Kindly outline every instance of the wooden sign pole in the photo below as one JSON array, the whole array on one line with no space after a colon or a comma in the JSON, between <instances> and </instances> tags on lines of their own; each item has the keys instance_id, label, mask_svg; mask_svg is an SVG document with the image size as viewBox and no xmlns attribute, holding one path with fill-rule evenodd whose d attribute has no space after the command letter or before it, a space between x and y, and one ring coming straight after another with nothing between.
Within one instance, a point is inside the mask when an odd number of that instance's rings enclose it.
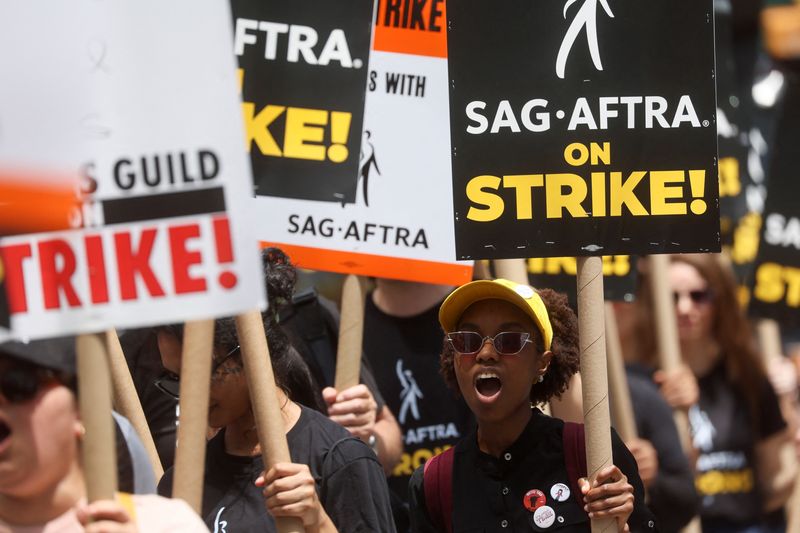
<instances>
[{"instance_id":1,"label":"wooden sign pole","mask_svg":"<svg viewBox=\"0 0 800 533\"><path fill-rule=\"evenodd\" d=\"M627 442L638 437L634 414L627 379L617 323L616 317L612 303L608 302L605 305L605 330L611 412L615 427L623 441Z\"/></svg>"},{"instance_id":2,"label":"wooden sign pole","mask_svg":"<svg viewBox=\"0 0 800 533\"><path fill-rule=\"evenodd\" d=\"M580 357L580 368L582 379L582 392L586 443L587 465L590 483L594 484L599 471L613 463L611 441L606 360L603 283L602 262L601 257L578 257L577 262L577 287ZM618 525L612 517L603 519L592 519L591 528L593 533L618 531Z\"/></svg>"},{"instance_id":3,"label":"wooden sign pole","mask_svg":"<svg viewBox=\"0 0 800 533\"><path fill-rule=\"evenodd\" d=\"M115 499L118 484L115 445L115 432L113 419L111 413L111 388L109 366L105 343L100 334L81 334L76 339L77 371L79 386L79 406L81 419L86 431L82 444L83 469L85 478L88 502Z\"/></svg>"},{"instance_id":4,"label":"wooden sign pole","mask_svg":"<svg viewBox=\"0 0 800 533\"><path fill-rule=\"evenodd\" d=\"M150 460L157 481L163 476L164 470L156 449L154 442L129 370L116 330L112 328L106 331L105 335L109 358L111 372L113 399L114 408L121 414L128 419L142 442Z\"/></svg>"},{"instance_id":5,"label":"wooden sign pole","mask_svg":"<svg viewBox=\"0 0 800 533\"><path fill-rule=\"evenodd\" d=\"M286 430L279 403L265 331L260 312L256 310L236 316L236 326L242 354L263 460L266 470L278 462L292 462L286 439ZM293 517L275 517L276 527L279 533L303 533L305 529L300 519Z\"/></svg>"},{"instance_id":6,"label":"wooden sign pole","mask_svg":"<svg viewBox=\"0 0 800 533\"><path fill-rule=\"evenodd\" d=\"M342 291L341 312L336 364L335 389L339 392L358 384L360 380L360 369L363 341L364 311L366 292L366 284L363 278L350 274L345 279Z\"/></svg>"},{"instance_id":7,"label":"wooden sign pole","mask_svg":"<svg viewBox=\"0 0 800 533\"><path fill-rule=\"evenodd\" d=\"M212 367L214 319L186 322L184 329L181 359L181 367L180 398L179 402L180 414L177 436L177 443L173 484L173 497L183 499L200 515L202 508L202 495L205 463L209 397L210 373Z\"/></svg>"}]
</instances>

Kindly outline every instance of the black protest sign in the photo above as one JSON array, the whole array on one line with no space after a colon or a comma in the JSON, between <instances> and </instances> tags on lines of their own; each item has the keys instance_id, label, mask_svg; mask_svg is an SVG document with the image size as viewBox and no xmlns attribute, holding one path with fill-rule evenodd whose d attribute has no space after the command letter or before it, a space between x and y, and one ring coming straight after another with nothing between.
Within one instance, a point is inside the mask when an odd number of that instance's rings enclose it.
<instances>
[{"instance_id":1,"label":"black protest sign","mask_svg":"<svg viewBox=\"0 0 800 533\"><path fill-rule=\"evenodd\" d=\"M465 259L719 251L719 214L717 178L712 0L654 0L649 2L593 0L534 2L527 0L460 0L447 3L452 156L457 257Z\"/></svg>"},{"instance_id":2,"label":"black protest sign","mask_svg":"<svg viewBox=\"0 0 800 533\"><path fill-rule=\"evenodd\" d=\"M749 310L753 316L775 319L785 326L800 326L800 205L797 200L800 195L800 184L797 179L798 156L797 147L800 136L800 83L794 82L789 85L785 98L783 112L777 129L770 171L767 196L763 216L763 223L757 258L755 263Z\"/></svg>"},{"instance_id":3,"label":"black protest sign","mask_svg":"<svg viewBox=\"0 0 800 533\"><path fill-rule=\"evenodd\" d=\"M354 202L357 180L373 14L373 0L351 0L347 2L232 0L234 23L234 49L238 58L247 146L251 156L256 195L349 203Z\"/></svg>"}]
</instances>

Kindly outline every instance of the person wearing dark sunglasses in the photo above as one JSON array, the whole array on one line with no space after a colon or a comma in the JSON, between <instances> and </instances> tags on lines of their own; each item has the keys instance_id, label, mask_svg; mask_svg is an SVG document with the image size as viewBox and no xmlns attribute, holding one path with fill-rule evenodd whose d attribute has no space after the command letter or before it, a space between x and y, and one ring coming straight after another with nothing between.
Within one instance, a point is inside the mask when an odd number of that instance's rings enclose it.
<instances>
[{"instance_id":1,"label":"person wearing dark sunglasses","mask_svg":"<svg viewBox=\"0 0 800 533\"><path fill-rule=\"evenodd\" d=\"M576 450L566 448L563 421L545 415L535 406L563 393L579 365L577 320L565 296L548 289L538 290L503 279L474 281L454 290L439 309L439 320L445 334L440 370L446 382L457 391L475 415L477 428L451 449L430 460L413 474L410 484L412 531L425 533L459 531L590 531L590 517L613 517L622 531L654 531L652 516L643 504L644 492L634 459L614 432L613 437L613 464L601 470L593 487L569 467L567 455Z\"/></svg>"},{"instance_id":2,"label":"person wearing dark sunglasses","mask_svg":"<svg viewBox=\"0 0 800 533\"><path fill-rule=\"evenodd\" d=\"M217 318L214 326L212 375L209 391L208 426L217 431L207 446L201 515L211 531L276 531L274 516L289 516L301 519L307 531L330 532L367 531L377 533L394 533L388 490L382 467L372 449L342 426L311 407L318 397L309 369L278 322L276 298L290 298L293 287L294 268L289 264L272 261L266 275L271 305L262 315L277 391L277 397L285 427L291 462L277 464L265 471L234 318ZM158 381L160 388L175 392L181 365L182 329L174 327L163 327L158 329L158 344L164 367L176 376ZM168 469L159 484L159 492L166 495L171 489L175 469Z\"/></svg>"},{"instance_id":3,"label":"person wearing dark sunglasses","mask_svg":"<svg viewBox=\"0 0 800 533\"><path fill-rule=\"evenodd\" d=\"M11 341L0 343L0 532L56 531L68 533L109 531L126 532L197 532L208 530L185 502L167 499L154 495L136 495L122 498L128 505L113 501L99 501L86 505L86 491L80 460L80 448L84 430L77 409L74 351L74 338L61 338L26 343Z\"/></svg>"},{"instance_id":4,"label":"person wearing dark sunglasses","mask_svg":"<svg viewBox=\"0 0 800 533\"><path fill-rule=\"evenodd\" d=\"M695 484L701 499L699 513L704 533L782 531L786 528L783 507L792 492L797 467L790 433L785 417L795 416L796 387L780 398L771 384L761 355L757 352L749 323L738 301L738 289L733 272L725 258L717 254L687 254L670 256L668 281L674 296L679 342L683 365L676 370L655 372L654 377L670 407L687 412L696 453ZM655 366L656 344L651 309L652 295L645 271L637 298L636 354L639 360L651 367ZM794 371L791 364L787 364L789 372Z\"/></svg>"}]
</instances>

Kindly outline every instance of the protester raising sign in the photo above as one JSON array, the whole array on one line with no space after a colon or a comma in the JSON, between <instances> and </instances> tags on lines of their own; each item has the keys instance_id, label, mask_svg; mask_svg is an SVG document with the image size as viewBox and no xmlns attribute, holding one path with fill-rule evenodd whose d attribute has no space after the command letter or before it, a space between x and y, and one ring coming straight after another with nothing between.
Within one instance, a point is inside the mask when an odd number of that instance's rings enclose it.
<instances>
[{"instance_id":1,"label":"protester raising sign","mask_svg":"<svg viewBox=\"0 0 800 533\"><path fill-rule=\"evenodd\" d=\"M719 217L717 181L712 3L659 0L651 2L588 0L560 2L499 1L491 2L468 0L448 3L451 131L456 240L459 259L705 251L719 250Z\"/></svg>"},{"instance_id":2,"label":"protester raising sign","mask_svg":"<svg viewBox=\"0 0 800 533\"><path fill-rule=\"evenodd\" d=\"M234 63L227 47L232 38L227 5L212 2L176 2L167 4L79 4L62 25L75 31L51 42L48 52L77 70L71 73L85 90L81 98L61 101L81 142L75 149L83 161L83 169L64 169L69 173L82 176L83 207L72 214L75 230L8 237L0 243L14 334L39 337L235 314L255 307L264 299L256 243L243 216L252 188L246 154L241 147L241 124ZM23 117L25 109L36 110L40 104L33 89L7 104ZM44 154L64 146L39 143L34 134L41 128L28 127L27 144ZM0 63L17 52L7 46L0 54ZM147 39L140 39L130 28L147 28ZM54 73L41 72L45 80Z\"/></svg>"},{"instance_id":3,"label":"protester raising sign","mask_svg":"<svg viewBox=\"0 0 800 533\"><path fill-rule=\"evenodd\" d=\"M432 283L457 284L470 280L471 265L454 261L452 254L454 238L452 226L440 222L453 216L451 206L442 199L451 197L447 91L446 20L444 1L417 2L414 8L390 2L379 2L375 23L374 40L368 68L356 69L331 61L327 68L284 62L279 39L276 61L264 61L262 47L251 53L249 44L240 59L245 72L245 116L247 121L249 94L264 94L262 104L270 102L308 107L352 109L351 138L357 142L348 150L355 164L272 159L262 168L255 144L250 145L258 189L255 203L258 214L261 240L285 249L296 263L307 268ZM369 26L358 23L371 17L372 2L355 2L324 9L316 5L313 12L331 10L323 26L314 26L320 35L344 30L352 57L366 59L368 53L353 44L369 42ZM309 13L300 14L302 2L289 13L285 7L275 11L259 4L265 15L286 24L312 24ZM307 145L322 150L328 139L320 133L319 139L307 139ZM250 77L252 68L261 68L266 74L261 79ZM317 57L324 52L324 37L313 50ZM238 14L237 29L243 24L244 11L234 7ZM366 90L362 138L360 112ZM343 83L363 74L360 84ZM306 86L310 87L307 99L299 101ZM260 17L253 8L245 16ZM286 12L286 17L278 19L276 13Z\"/></svg>"}]
</instances>

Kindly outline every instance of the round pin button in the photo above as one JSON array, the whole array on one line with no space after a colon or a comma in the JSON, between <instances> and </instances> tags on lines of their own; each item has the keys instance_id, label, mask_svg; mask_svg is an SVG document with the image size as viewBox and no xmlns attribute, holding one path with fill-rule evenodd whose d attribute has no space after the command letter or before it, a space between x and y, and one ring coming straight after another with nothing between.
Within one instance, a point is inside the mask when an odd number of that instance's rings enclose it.
<instances>
[{"instance_id":1,"label":"round pin button","mask_svg":"<svg viewBox=\"0 0 800 533\"><path fill-rule=\"evenodd\" d=\"M524 495L523 502L525 507L528 511L535 512L539 508L546 504L546 496L541 490L535 489L531 489Z\"/></svg>"},{"instance_id":2,"label":"round pin button","mask_svg":"<svg viewBox=\"0 0 800 533\"><path fill-rule=\"evenodd\" d=\"M561 483L557 483L552 486L550 490L550 494L553 499L558 502L563 502L569 499L571 493L569 487L565 484Z\"/></svg>"},{"instance_id":3,"label":"round pin button","mask_svg":"<svg viewBox=\"0 0 800 533\"><path fill-rule=\"evenodd\" d=\"M550 528L548 527L552 526L556 518L555 511L550 507L546 505L540 507L534 512L533 519L534 523L539 527L543 529Z\"/></svg>"},{"instance_id":4,"label":"round pin button","mask_svg":"<svg viewBox=\"0 0 800 533\"><path fill-rule=\"evenodd\" d=\"M525 285L517 285L514 289L517 294L523 298L526 299L533 297L534 293L533 289L529 286Z\"/></svg>"}]
</instances>

